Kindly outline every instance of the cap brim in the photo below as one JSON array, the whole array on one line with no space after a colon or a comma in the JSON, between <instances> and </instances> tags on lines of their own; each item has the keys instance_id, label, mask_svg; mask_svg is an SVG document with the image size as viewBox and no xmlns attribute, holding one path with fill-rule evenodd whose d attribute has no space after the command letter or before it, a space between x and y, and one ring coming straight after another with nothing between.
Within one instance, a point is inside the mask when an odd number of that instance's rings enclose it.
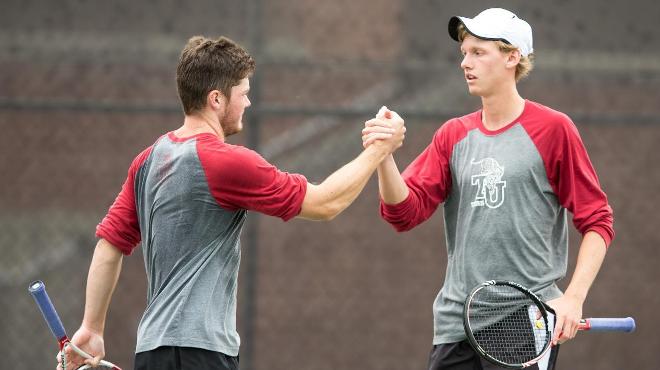
<instances>
[{"instance_id":1,"label":"cap brim","mask_svg":"<svg viewBox=\"0 0 660 370\"><path fill-rule=\"evenodd\" d=\"M460 42L459 38L458 29L461 24L462 24L467 32L471 35L478 38L483 40L494 41L502 41L508 44L510 44L509 40L499 37L493 37L492 35L488 35L488 32L477 22L470 18L463 17L457 16L453 16L450 20L448 24L448 30L451 37L453 39Z\"/></svg>"},{"instance_id":2,"label":"cap brim","mask_svg":"<svg viewBox=\"0 0 660 370\"><path fill-rule=\"evenodd\" d=\"M458 28L460 24L464 24L462 20L462 17L456 16L454 16L450 18L448 25L448 30L450 37L456 41L459 41L458 34Z\"/></svg>"}]
</instances>

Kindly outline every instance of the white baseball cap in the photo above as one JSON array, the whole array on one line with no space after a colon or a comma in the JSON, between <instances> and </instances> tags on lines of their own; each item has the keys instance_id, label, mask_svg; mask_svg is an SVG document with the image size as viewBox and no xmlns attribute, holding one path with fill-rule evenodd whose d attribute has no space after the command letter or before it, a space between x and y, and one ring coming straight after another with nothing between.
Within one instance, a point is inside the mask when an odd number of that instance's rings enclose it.
<instances>
[{"instance_id":1,"label":"white baseball cap","mask_svg":"<svg viewBox=\"0 0 660 370\"><path fill-rule=\"evenodd\" d=\"M458 28L461 23L471 35L481 39L495 41L500 40L517 47L520 51L522 56L526 56L533 52L533 42L531 26L525 21L519 18L513 13L505 9L499 8L490 8L483 11L473 18L455 16L450 19L448 26L448 31L453 40L459 41L458 36Z\"/></svg>"}]
</instances>

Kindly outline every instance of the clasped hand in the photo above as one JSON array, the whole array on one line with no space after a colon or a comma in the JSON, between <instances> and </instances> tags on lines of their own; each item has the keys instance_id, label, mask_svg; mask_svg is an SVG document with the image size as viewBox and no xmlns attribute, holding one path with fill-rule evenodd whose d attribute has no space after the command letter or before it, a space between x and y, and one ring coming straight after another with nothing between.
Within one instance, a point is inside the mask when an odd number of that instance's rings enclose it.
<instances>
[{"instance_id":1,"label":"clasped hand","mask_svg":"<svg viewBox=\"0 0 660 370\"><path fill-rule=\"evenodd\" d=\"M362 140L364 148L368 148L371 144L386 146L390 154L402 146L403 141L405 137L406 128L403 119L395 112L388 109L387 107L383 106L376 115L376 117L365 122L365 127L362 131Z\"/></svg>"}]
</instances>

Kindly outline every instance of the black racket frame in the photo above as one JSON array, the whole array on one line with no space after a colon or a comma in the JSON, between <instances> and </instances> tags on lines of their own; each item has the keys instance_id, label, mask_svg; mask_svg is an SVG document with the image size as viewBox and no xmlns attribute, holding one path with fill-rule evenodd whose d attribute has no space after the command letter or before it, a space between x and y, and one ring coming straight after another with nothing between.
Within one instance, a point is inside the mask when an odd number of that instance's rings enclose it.
<instances>
[{"instance_id":1,"label":"black racket frame","mask_svg":"<svg viewBox=\"0 0 660 370\"><path fill-rule=\"evenodd\" d=\"M497 365L513 369L520 369L528 367L537 362L547 351L550 344L550 339L539 356L527 362L514 364L503 362L488 354L477 341L473 333L469 323L470 302L476 293L480 290L493 285L504 286L508 286L518 290L525 295L536 304L545 322L546 334L551 338L553 329L548 327L548 313L555 314L554 310L550 307L531 291L525 287L515 282L502 280L489 280L473 288L464 303L463 322L468 341L474 350L485 359Z\"/></svg>"}]
</instances>

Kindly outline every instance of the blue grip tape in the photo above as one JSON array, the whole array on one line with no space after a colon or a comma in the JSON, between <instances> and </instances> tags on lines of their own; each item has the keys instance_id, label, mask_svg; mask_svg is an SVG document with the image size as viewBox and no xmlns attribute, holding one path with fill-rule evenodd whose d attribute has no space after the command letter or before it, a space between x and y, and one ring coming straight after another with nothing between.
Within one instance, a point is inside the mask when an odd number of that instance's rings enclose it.
<instances>
[{"instance_id":1,"label":"blue grip tape","mask_svg":"<svg viewBox=\"0 0 660 370\"><path fill-rule=\"evenodd\" d=\"M631 332L635 330L635 323L634 318L628 317L626 318L593 318L589 319L590 324L591 326L590 331L616 331Z\"/></svg>"},{"instance_id":2,"label":"blue grip tape","mask_svg":"<svg viewBox=\"0 0 660 370\"><path fill-rule=\"evenodd\" d=\"M39 308L51 331L58 341L60 341L64 338L66 338L66 333L61 321L45 289L45 284L41 281L35 281L30 284L28 289L35 300Z\"/></svg>"}]
</instances>

